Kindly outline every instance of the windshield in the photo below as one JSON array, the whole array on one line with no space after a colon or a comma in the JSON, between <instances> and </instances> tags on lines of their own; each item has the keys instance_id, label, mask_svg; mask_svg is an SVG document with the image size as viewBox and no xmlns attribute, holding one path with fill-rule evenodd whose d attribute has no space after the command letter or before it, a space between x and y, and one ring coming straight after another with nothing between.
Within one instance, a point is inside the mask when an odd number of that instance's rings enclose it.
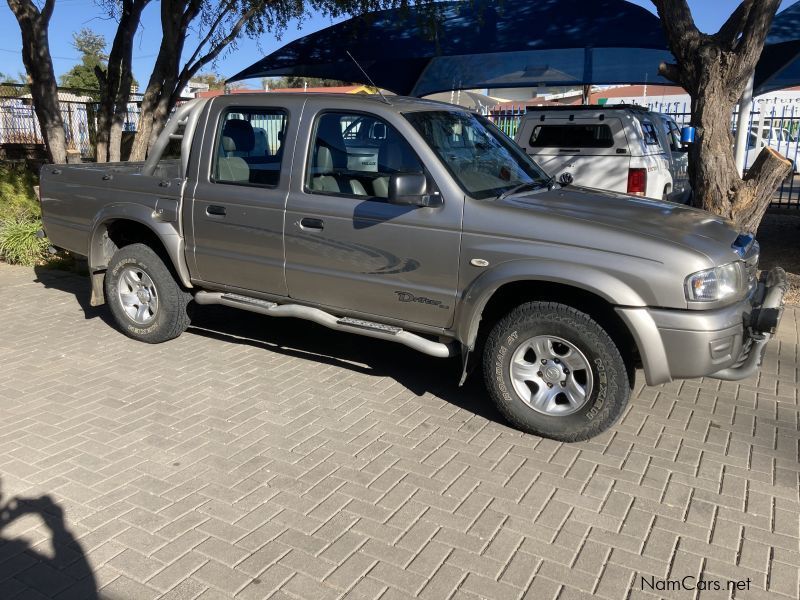
<instances>
[{"instance_id":1,"label":"windshield","mask_svg":"<svg viewBox=\"0 0 800 600\"><path fill-rule=\"evenodd\" d=\"M514 188L546 185L550 178L515 144L485 118L471 113L446 111L421 111L408 113L403 115L420 134L468 195L479 199L495 197Z\"/></svg>"}]
</instances>

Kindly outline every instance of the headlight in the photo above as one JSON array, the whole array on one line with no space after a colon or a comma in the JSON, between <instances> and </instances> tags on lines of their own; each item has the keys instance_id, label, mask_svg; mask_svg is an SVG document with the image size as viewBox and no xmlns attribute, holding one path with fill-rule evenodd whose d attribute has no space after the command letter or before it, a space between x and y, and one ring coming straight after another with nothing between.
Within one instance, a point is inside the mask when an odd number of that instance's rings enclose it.
<instances>
[{"instance_id":1,"label":"headlight","mask_svg":"<svg viewBox=\"0 0 800 600\"><path fill-rule=\"evenodd\" d=\"M685 283L685 289L687 300L691 301L710 302L722 300L741 293L746 288L747 280L744 265L741 261L738 261L695 273L687 277Z\"/></svg>"}]
</instances>

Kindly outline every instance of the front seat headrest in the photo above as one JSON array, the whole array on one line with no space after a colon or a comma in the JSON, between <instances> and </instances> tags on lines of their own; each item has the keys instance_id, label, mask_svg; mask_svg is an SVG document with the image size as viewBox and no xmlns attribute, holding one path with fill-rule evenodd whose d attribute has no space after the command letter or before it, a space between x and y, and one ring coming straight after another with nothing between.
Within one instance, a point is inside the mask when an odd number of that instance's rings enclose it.
<instances>
[{"instance_id":1,"label":"front seat headrest","mask_svg":"<svg viewBox=\"0 0 800 600\"><path fill-rule=\"evenodd\" d=\"M222 136L222 146L224 151L228 156L236 150L236 145L233 139L227 136Z\"/></svg>"},{"instance_id":2,"label":"front seat headrest","mask_svg":"<svg viewBox=\"0 0 800 600\"><path fill-rule=\"evenodd\" d=\"M321 146L317 148L316 161L316 167L315 172L318 174L327 174L334 171L333 159L331 151L327 146Z\"/></svg>"},{"instance_id":3,"label":"front seat headrest","mask_svg":"<svg viewBox=\"0 0 800 600\"><path fill-rule=\"evenodd\" d=\"M251 125L248 121L241 119L231 119L226 121L222 132L224 144L224 137L230 138L235 146L235 151L244 152L248 152L252 151L255 145L255 134Z\"/></svg>"}]
</instances>

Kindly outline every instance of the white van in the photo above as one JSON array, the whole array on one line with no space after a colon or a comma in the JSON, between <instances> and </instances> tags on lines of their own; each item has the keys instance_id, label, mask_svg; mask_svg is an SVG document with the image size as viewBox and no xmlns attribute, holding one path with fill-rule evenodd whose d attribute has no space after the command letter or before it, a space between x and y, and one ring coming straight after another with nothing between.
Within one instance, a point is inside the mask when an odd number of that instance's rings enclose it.
<instances>
[{"instance_id":1,"label":"white van","mask_svg":"<svg viewBox=\"0 0 800 600\"><path fill-rule=\"evenodd\" d=\"M570 179L577 185L653 198L685 202L689 196L685 165L685 157L676 156L674 161L671 145L677 144L674 150L676 154L684 153L679 137L670 144L669 125L664 123L663 116L638 106L615 105L610 107L594 106L530 107L520 123L515 140L547 173L559 180ZM674 162L679 166L676 175L681 179L680 189L676 189L671 169Z\"/></svg>"}]
</instances>

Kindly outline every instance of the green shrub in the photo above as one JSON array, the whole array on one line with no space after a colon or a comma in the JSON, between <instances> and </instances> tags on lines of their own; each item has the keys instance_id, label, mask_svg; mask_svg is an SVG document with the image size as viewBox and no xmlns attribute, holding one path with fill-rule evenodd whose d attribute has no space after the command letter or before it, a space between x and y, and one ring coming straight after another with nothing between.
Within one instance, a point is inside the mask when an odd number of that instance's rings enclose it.
<instances>
[{"instance_id":1,"label":"green shrub","mask_svg":"<svg viewBox=\"0 0 800 600\"><path fill-rule=\"evenodd\" d=\"M0 258L9 263L30 266L40 263L47 258L46 250L49 244L48 240L37 237L37 233L42 226L40 219L17 214L0 222Z\"/></svg>"},{"instance_id":2,"label":"green shrub","mask_svg":"<svg viewBox=\"0 0 800 600\"><path fill-rule=\"evenodd\" d=\"M41 212L39 203L34 194L34 187L38 182L38 177L26 167L25 163L12 162L0 163L0 222L8 218L28 215L39 218Z\"/></svg>"}]
</instances>

